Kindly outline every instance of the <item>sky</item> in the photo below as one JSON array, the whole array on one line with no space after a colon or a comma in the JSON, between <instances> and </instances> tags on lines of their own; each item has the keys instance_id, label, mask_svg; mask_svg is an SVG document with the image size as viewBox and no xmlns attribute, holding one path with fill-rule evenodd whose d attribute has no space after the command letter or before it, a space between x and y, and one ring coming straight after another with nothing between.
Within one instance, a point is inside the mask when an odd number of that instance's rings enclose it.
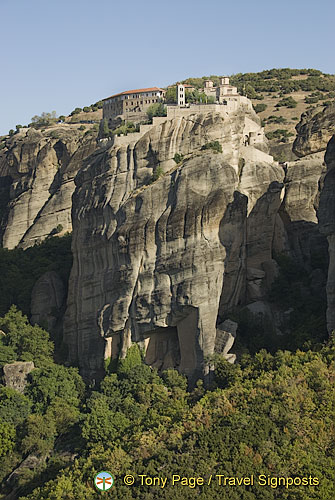
<instances>
[{"instance_id":1,"label":"sky","mask_svg":"<svg viewBox=\"0 0 335 500\"><path fill-rule=\"evenodd\" d=\"M168 0L164 2L145 0L0 0L0 45L1 49L0 70L0 135L5 134L17 124L25 125L31 121L32 116L55 110L58 115L67 115L76 107L83 107L123 90L167 85L186 78L215 74L219 75L259 71L282 67L319 69L324 72L334 74L335 0L247 0L210 0Z\"/></svg>"}]
</instances>

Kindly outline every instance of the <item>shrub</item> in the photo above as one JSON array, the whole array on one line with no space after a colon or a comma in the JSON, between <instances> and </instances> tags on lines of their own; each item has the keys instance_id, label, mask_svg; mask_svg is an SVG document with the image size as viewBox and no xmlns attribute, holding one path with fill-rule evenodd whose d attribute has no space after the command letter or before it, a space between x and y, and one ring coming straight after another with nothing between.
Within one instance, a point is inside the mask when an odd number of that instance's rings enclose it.
<instances>
[{"instance_id":1,"label":"shrub","mask_svg":"<svg viewBox=\"0 0 335 500\"><path fill-rule=\"evenodd\" d=\"M83 131L87 128L83 125L81 125L79 128L79 130Z\"/></svg>"},{"instance_id":2,"label":"shrub","mask_svg":"<svg viewBox=\"0 0 335 500\"><path fill-rule=\"evenodd\" d=\"M115 135L119 135L121 134L126 135L129 133L134 133L139 131L139 124L136 124L136 125L132 122L126 122L124 123L112 131L112 134ZM103 125L104 129L105 131L105 125ZM110 136L110 131L109 134Z\"/></svg>"},{"instance_id":3,"label":"shrub","mask_svg":"<svg viewBox=\"0 0 335 500\"><path fill-rule=\"evenodd\" d=\"M78 114L82 112L82 108L77 107L70 113L70 117L71 116Z\"/></svg>"},{"instance_id":4,"label":"shrub","mask_svg":"<svg viewBox=\"0 0 335 500\"><path fill-rule=\"evenodd\" d=\"M179 153L176 153L173 158L174 160L177 164L181 162L183 159L183 155Z\"/></svg>"},{"instance_id":5,"label":"shrub","mask_svg":"<svg viewBox=\"0 0 335 500\"><path fill-rule=\"evenodd\" d=\"M161 166L157 166L152 176L151 182L153 182L160 178L160 177L164 175L164 172Z\"/></svg>"},{"instance_id":6,"label":"shrub","mask_svg":"<svg viewBox=\"0 0 335 500\"><path fill-rule=\"evenodd\" d=\"M286 124L287 122L286 118L285 118L282 116L280 116L270 115L268 119L267 118L267 123L269 124L273 123L280 124Z\"/></svg>"},{"instance_id":7,"label":"shrub","mask_svg":"<svg viewBox=\"0 0 335 500\"><path fill-rule=\"evenodd\" d=\"M50 137L54 139L59 139L60 137L59 132L57 130L53 130L52 132L51 130Z\"/></svg>"},{"instance_id":8,"label":"shrub","mask_svg":"<svg viewBox=\"0 0 335 500\"><path fill-rule=\"evenodd\" d=\"M297 101L296 101L290 96L280 100L276 105L277 108L282 106L290 108L295 108L297 105Z\"/></svg>"},{"instance_id":9,"label":"shrub","mask_svg":"<svg viewBox=\"0 0 335 500\"><path fill-rule=\"evenodd\" d=\"M267 105L263 103L259 103L261 104L257 104L253 106L256 113L264 112L267 107Z\"/></svg>"},{"instance_id":10,"label":"shrub","mask_svg":"<svg viewBox=\"0 0 335 500\"><path fill-rule=\"evenodd\" d=\"M221 144L217 141L213 141L206 144L201 147L201 150L206 150L211 149L215 152L218 153L222 153L222 148Z\"/></svg>"},{"instance_id":11,"label":"shrub","mask_svg":"<svg viewBox=\"0 0 335 500\"><path fill-rule=\"evenodd\" d=\"M270 140L274 139L278 139L284 142L286 142L284 141L295 134L292 133L285 129L276 129L275 131L269 132L266 135L266 137Z\"/></svg>"}]
</instances>

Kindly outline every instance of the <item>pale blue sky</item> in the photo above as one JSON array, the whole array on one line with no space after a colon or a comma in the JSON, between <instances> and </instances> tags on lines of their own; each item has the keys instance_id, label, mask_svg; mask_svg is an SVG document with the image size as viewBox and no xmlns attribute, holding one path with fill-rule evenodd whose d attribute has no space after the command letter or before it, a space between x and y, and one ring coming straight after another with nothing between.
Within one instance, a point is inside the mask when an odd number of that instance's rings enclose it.
<instances>
[{"instance_id":1,"label":"pale blue sky","mask_svg":"<svg viewBox=\"0 0 335 500\"><path fill-rule=\"evenodd\" d=\"M187 77L214 74L229 74L241 72L254 72L275 67L316 68L328 73L335 73L334 64L335 28L334 24L335 4L334 0L253 0L210 0L171 0L157 2L152 0L0 0L0 44L1 48L0 77L0 135L19 124L29 123L33 115L56 110L57 114L68 114L77 106L82 107L117 92L128 89L153 86L164 86Z\"/></svg>"}]
</instances>

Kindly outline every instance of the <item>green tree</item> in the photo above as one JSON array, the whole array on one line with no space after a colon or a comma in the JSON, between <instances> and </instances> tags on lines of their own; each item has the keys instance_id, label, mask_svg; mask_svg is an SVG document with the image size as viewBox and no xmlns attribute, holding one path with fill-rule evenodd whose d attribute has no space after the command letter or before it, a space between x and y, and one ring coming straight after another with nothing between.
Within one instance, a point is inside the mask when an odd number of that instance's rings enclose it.
<instances>
[{"instance_id":1,"label":"green tree","mask_svg":"<svg viewBox=\"0 0 335 500\"><path fill-rule=\"evenodd\" d=\"M41 115L34 115L31 120L33 125L38 126L48 126L56 122L57 118L56 113L56 111L52 111L51 113L47 112L42 112Z\"/></svg>"},{"instance_id":2,"label":"green tree","mask_svg":"<svg viewBox=\"0 0 335 500\"><path fill-rule=\"evenodd\" d=\"M177 103L176 90L176 86L174 86L168 88L165 95L165 102L169 104L173 104Z\"/></svg>"},{"instance_id":3,"label":"green tree","mask_svg":"<svg viewBox=\"0 0 335 500\"><path fill-rule=\"evenodd\" d=\"M253 106L256 113L264 112L267 107L267 105L263 103L259 104L257 104Z\"/></svg>"},{"instance_id":4,"label":"green tree","mask_svg":"<svg viewBox=\"0 0 335 500\"><path fill-rule=\"evenodd\" d=\"M76 107L70 114L70 116L73 116L82 112L83 111L82 108L78 107Z\"/></svg>"},{"instance_id":5,"label":"green tree","mask_svg":"<svg viewBox=\"0 0 335 500\"><path fill-rule=\"evenodd\" d=\"M128 350L125 358L123 359L119 359L117 368L117 372L120 374L124 374L125 375L128 373L135 367L142 364L142 357L141 352L137 344L133 344Z\"/></svg>"},{"instance_id":6,"label":"green tree","mask_svg":"<svg viewBox=\"0 0 335 500\"><path fill-rule=\"evenodd\" d=\"M31 411L32 404L28 397L24 395L19 393L15 390L7 387L0 387L0 421L6 422L14 425L15 426L24 421Z\"/></svg>"},{"instance_id":7,"label":"green tree","mask_svg":"<svg viewBox=\"0 0 335 500\"><path fill-rule=\"evenodd\" d=\"M6 364L11 363L17 359L17 356L15 350L10 346L3 343L4 340L3 337L0 337L0 367L2 367Z\"/></svg>"},{"instance_id":8,"label":"green tree","mask_svg":"<svg viewBox=\"0 0 335 500\"><path fill-rule=\"evenodd\" d=\"M122 442L123 433L130 424L130 420L121 412L110 409L108 400L104 395L93 394L88 403L90 411L83 417L82 435L86 442L88 447L92 447L99 443L108 446L113 446Z\"/></svg>"},{"instance_id":9,"label":"green tree","mask_svg":"<svg viewBox=\"0 0 335 500\"><path fill-rule=\"evenodd\" d=\"M166 106L162 103L153 103L147 110L147 115L149 120L152 121L152 118L155 116L161 117L163 116L167 116L167 111Z\"/></svg>"},{"instance_id":10,"label":"green tree","mask_svg":"<svg viewBox=\"0 0 335 500\"><path fill-rule=\"evenodd\" d=\"M295 108L297 105L297 101L290 96L280 100L275 106L278 107L284 106L290 108Z\"/></svg>"},{"instance_id":11,"label":"green tree","mask_svg":"<svg viewBox=\"0 0 335 500\"><path fill-rule=\"evenodd\" d=\"M15 446L16 433L13 425L6 422L0 422L0 457L6 456L7 454L12 452Z\"/></svg>"},{"instance_id":12,"label":"green tree","mask_svg":"<svg viewBox=\"0 0 335 500\"><path fill-rule=\"evenodd\" d=\"M24 454L33 453L39 455L44 455L50 451L53 447L56 435L56 426L54 421L48 416L44 416L36 414L32 414L27 418L26 425L26 436L22 440L21 446Z\"/></svg>"},{"instance_id":13,"label":"green tree","mask_svg":"<svg viewBox=\"0 0 335 500\"><path fill-rule=\"evenodd\" d=\"M44 365L52 361L53 349L53 344L49 339L49 334L37 325L33 326L29 324L27 317L22 314L15 306L12 306L6 315L0 319L0 327L7 335L1 339L3 344L13 349L18 360L27 361L33 361L37 366Z\"/></svg>"},{"instance_id":14,"label":"green tree","mask_svg":"<svg viewBox=\"0 0 335 500\"><path fill-rule=\"evenodd\" d=\"M30 383L26 389L26 393L33 401L35 411L42 413L46 411L51 404L58 398L77 408L84 394L85 386L83 381L76 368L67 368L61 365L51 364L44 368L35 370L30 373Z\"/></svg>"},{"instance_id":15,"label":"green tree","mask_svg":"<svg viewBox=\"0 0 335 500\"><path fill-rule=\"evenodd\" d=\"M105 137L109 137L110 135L110 130L108 124L108 122L106 118L104 118L102 124L102 136Z\"/></svg>"}]
</instances>

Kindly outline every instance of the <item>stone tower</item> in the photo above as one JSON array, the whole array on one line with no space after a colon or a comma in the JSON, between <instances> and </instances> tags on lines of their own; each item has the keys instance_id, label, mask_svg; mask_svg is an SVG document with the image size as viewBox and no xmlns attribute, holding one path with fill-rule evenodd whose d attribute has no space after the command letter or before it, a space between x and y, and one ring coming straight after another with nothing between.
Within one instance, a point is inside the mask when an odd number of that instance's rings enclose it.
<instances>
[{"instance_id":1,"label":"stone tower","mask_svg":"<svg viewBox=\"0 0 335 500\"><path fill-rule=\"evenodd\" d=\"M220 80L220 85L227 85L231 84L229 82L229 77L221 77Z\"/></svg>"},{"instance_id":2,"label":"stone tower","mask_svg":"<svg viewBox=\"0 0 335 500\"><path fill-rule=\"evenodd\" d=\"M180 84L178 84L177 87L177 102L178 106L185 106L185 89L184 85Z\"/></svg>"}]
</instances>

